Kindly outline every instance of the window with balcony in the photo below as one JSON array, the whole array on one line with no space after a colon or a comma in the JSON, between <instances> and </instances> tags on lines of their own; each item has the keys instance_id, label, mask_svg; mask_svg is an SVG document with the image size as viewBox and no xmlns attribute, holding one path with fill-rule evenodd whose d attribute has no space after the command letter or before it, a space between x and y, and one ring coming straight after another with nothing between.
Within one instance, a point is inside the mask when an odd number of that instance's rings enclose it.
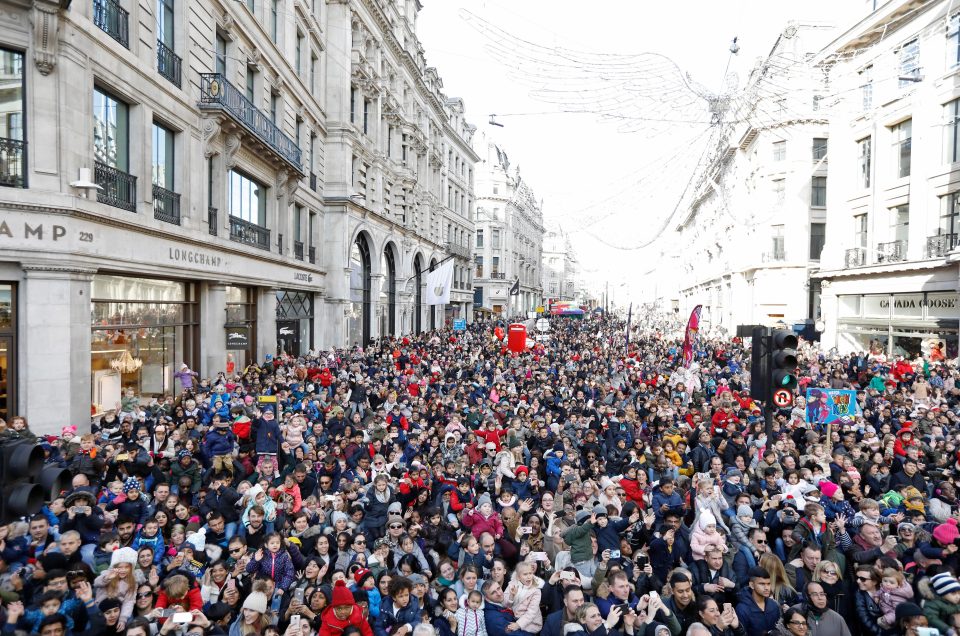
<instances>
[{"instance_id":1,"label":"window with balcony","mask_svg":"<svg viewBox=\"0 0 960 636\"><path fill-rule=\"evenodd\" d=\"M955 13L948 19L947 38L947 68L955 68L960 65L960 13Z\"/></svg>"},{"instance_id":2,"label":"window with balcony","mask_svg":"<svg viewBox=\"0 0 960 636\"><path fill-rule=\"evenodd\" d=\"M476 232L476 248L484 248L484 230L479 228Z\"/></svg>"},{"instance_id":3,"label":"window with balcony","mask_svg":"<svg viewBox=\"0 0 960 636\"><path fill-rule=\"evenodd\" d=\"M919 39L916 38L902 45L898 52L899 58L899 73L898 84L899 88L905 88L910 86L920 79L920 60Z\"/></svg>"},{"instance_id":4,"label":"window with balcony","mask_svg":"<svg viewBox=\"0 0 960 636\"><path fill-rule=\"evenodd\" d=\"M945 105L946 122L945 129L946 137L945 141L946 159L946 163L953 163L960 162L960 99L955 99Z\"/></svg>"},{"instance_id":5,"label":"window with balcony","mask_svg":"<svg viewBox=\"0 0 960 636\"><path fill-rule=\"evenodd\" d=\"M868 65L859 72L861 100L862 109L865 111L872 109L873 89L873 65Z\"/></svg>"},{"instance_id":6,"label":"window with balcony","mask_svg":"<svg viewBox=\"0 0 960 636\"><path fill-rule=\"evenodd\" d=\"M866 189L870 187L871 183L872 140L869 136L858 141L858 182L861 188Z\"/></svg>"},{"instance_id":7,"label":"window with balcony","mask_svg":"<svg viewBox=\"0 0 960 636\"><path fill-rule=\"evenodd\" d=\"M215 67L216 72L222 76L226 76L227 72L227 42L225 38L218 33L216 37Z\"/></svg>"},{"instance_id":8,"label":"window with balcony","mask_svg":"<svg viewBox=\"0 0 960 636\"><path fill-rule=\"evenodd\" d=\"M271 93L270 100L270 119L274 124L278 124L278 111L280 107L280 99L279 95L275 93Z\"/></svg>"},{"instance_id":9,"label":"window with balcony","mask_svg":"<svg viewBox=\"0 0 960 636\"><path fill-rule=\"evenodd\" d=\"M819 261L821 253L823 249L825 241L825 233L826 223L811 223L810 228L810 253L809 258L810 260Z\"/></svg>"},{"instance_id":10,"label":"window with balcony","mask_svg":"<svg viewBox=\"0 0 960 636\"><path fill-rule=\"evenodd\" d=\"M827 201L827 177L820 176L811 178L811 207L820 208L826 207Z\"/></svg>"},{"instance_id":11,"label":"window with balcony","mask_svg":"<svg viewBox=\"0 0 960 636\"><path fill-rule=\"evenodd\" d=\"M308 219L308 232L307 241L308 245L307 252L307 256L309 263L314 264L316 263L316 248L313 244L316 230L317 217L317 213L310 211Z\"/></svg>"},{"instance_id":12,"label":"window with balcony","mask_svg":"<svg viewBox=\"0 0 960 636\"><path fill-rule=\"evenodd\" d=\"M152 175L154 215L156 219L179 225L180 221L180 195L175 192L174 172L175 164L175 133L161 124L154 122L152 132Z\"/></svg>"},{"instance_id":13,"label":"window with balcony","mask_svg":"<svg viewBox=\"0 0 960 636\"><path fill-rule=\"evenodd\" d=\"M927 238L927 257L942 257L958 246L960 233L960 192L954 192L940 198L941 211L936 235Z\"/></svg>"},{"instance_id":14,"label":"window with balcony","mask_svg":"<svg viewBox=\"0 0 960 636\"><path fill-rule=\"evenodd\" d=\"M773 161L777 162L786 160L786 141L781 140L773 143Z\"/></svg>"},{"instance_id":15,"label":"window with balcony","mask_svg":"<svg viewBox=\"0 0 960 636\"><path fill-rule=\"evenodd\" d=\"M95 182L103 188L98 194L98 202L136 212L136 177L129 174L129 106L100 88L95 88L93 97Z\"/></svg>"},{"instance_id":16,"label":"window with balcony","mask_svg":"<svg viewBox=\"0 0 960 636\"><path fill-rule=\"evenodd\" d=\"M814 138L813 141L812 155L813 161L818 162L825 159L827 157L828 147L828 138Z\"/></svg>"},{"instance_id":17,"label":"window with balcony","mask_svg":"<svg viewBox=\"0 0 960 636\"><path fill-rule=\"evenodd\" d=\"M772 240L770 258L767 260L777 261L781 261L785 259L785 250L784 225L774 225L772 228Z\"/></svg>"},{"instance_id":18,"label":"window with balcony","mask_svg":"<svg viewBox=\"0 0 960 636\"><path fill-rule=\"evenodd\" d=\"M492 269L491 273L495 278L500 272L500 257L494 256L492 259Z\"/></svg>"},{"instance_id":19,"label":"window with balcony","mask_svg":"<svg viewBox=\"0 0 960 636\"><path fill-rule=\"evenodd\" d=\"M902 205L890 209L890 230L889 235L893 240L877 244L878 251L877 258L878 262L886 262L901 261L906 259L909 229L909 205Z\"/></svg>"},{"instance_id":20,"label":"window with balcony","mask_svg":"<svg viewBox=\"0 0 960 636\"><path fill-rule=\"evenodd\" d=\"M475 256L474 261L475 259L475 274L474 274L476 278L482 278L484 274L483 273L483 256Z\"/></svg>"},{"instance_id":21,"label":"window with balcony","mask_svg":"<svg viewBox=\"0 0 960 636\"><path fill-rule=\"evenodd\" d=\"M898 178L904 178L910 176L911 172L912 120L908 119L892 128L893 138L893 152L895 159L895 176Z\"/></svg>"},{"instance_id":22,"label":"window with balcony","mask_svg":"<svg viewBox=\"0 0 960 636\"><path fill-rule=\"evenodd\" d=\"M860 214L855 216L854 217L854 224L855 236L854 245L861 248L866 248L868 245L868 214Z\"/></svg>"},{"instance_id":23,"label":"window with balcony","mask_svg":"<svg viewBox=\"0 0 960 636\"><path fill-rule=\"evenodd\" d=\"M159 74L179 88L181 84L181 59L174 51L175 39L174 35L175 31L174 8L173 0L157 0L156 6L157 46L157 67Z\"/></svg>"},{"instance_id":24,"label":"window with balcony","mask_svg":"<svg viewBox=\"0 0 960 636\"><path fill-rule=\"evenodd\" d=\"M4 79L0 91L0 186L27 188L26 167L27 143L23 121L25 88L24 59L24 52L0 48L0 76Z\"/></svg>"},{"instance_id":25,"label":"window with balcony","mask_svg":"<svg viewBox=\"0 0 960 636\"><path fill-rule=\"evenodd\" d=\"M246 70L245 85L245 94L248 101L256 107L255 93L256 91L256 72L252 67L248 66Z\"/></svg>"},{"instance_id":26,"label":"window with balcony","mask_svg":"<svg viewBox=\"0 0 960 636\"><path fill-rule=\"evenodd\" d=\"M230 219L230 236L232 240L254 246L266 250L270 250L270 233L266 226L266 188L249 176L237 170L231 170L228 174L228 203Z\"/></svg>"},{"instance_id":27,"label":"window with balcony","mask_svg":"<svg viewBox=\"0 0 960 636\"><path fill-rule=\"evenodd\" d=\"M118 0L93 0L93 21L98 27L123 46L129 49L129 37L128 12L123 8Z\"/></svg>"}]
</instances>

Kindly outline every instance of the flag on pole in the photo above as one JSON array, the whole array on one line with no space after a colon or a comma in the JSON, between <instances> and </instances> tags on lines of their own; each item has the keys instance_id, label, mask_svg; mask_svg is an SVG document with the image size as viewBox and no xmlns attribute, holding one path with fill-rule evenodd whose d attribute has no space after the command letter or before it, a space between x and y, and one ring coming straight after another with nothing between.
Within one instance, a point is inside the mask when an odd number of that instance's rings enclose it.
<instances>
[{"instance_id":1,"label":"flag on pole","mask_svg":"<svg viewBox=\"0 0 960 636\"><path fill-rule=\"evenodd\" d=\"M434 270L429 272L426 281L426 304L431 306L440 305L447 305L450 301L450 290L452 286L454 261L450 259L440 265Z\"/></svg>"},{"instance_id":2,"label":"flag on pole","mask_svg":"<svg viewBox=\"0 0 960 636\"><path fill-rule=\"evenodd\" d=\"M687 324L682 351L683 355L683 366L689 368L693 360L698 333L702 305L697 305L692 311Z\"/></svg>"},{"instance_id":3,"label":"flag on pole","mask_svg":"<svg viewBox=\"0 0 960 636\"><path fill-rule=\"evenodd\" d=\"M520 281L518 276L510 289L509 294L514 296L519 295L520 289Z\"/></svg>"}]
</instances>

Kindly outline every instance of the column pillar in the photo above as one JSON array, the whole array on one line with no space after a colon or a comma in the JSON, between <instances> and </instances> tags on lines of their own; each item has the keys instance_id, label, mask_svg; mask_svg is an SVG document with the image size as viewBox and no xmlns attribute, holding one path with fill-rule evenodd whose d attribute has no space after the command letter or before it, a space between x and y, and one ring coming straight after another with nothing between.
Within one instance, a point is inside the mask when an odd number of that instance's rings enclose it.
<instances>
[{"instance_id":1,"label":"column pillar","mask_svg":"<svg viewBox=\"0 0 960 636\"><path fill-rule=\"evenodd\" d=\"M26 280L19 300L22 308L22 326L18 359L21 413L25 414L35 434L58 433L65 422L81 426L81 432L89 430L92 392L91 351L92 346L90 293L94 270L77 267L29 265L23 265Z\"/></svg>"},{"instance_id":2,"label":"column pillar","mask_svg":"<svg viewBox=\"0 0 960 636\"><path fill-rule=\"evenodd\" d=\"M202 377L214 377L218 372L226 370L226 333L225 329L226 319L226 283L220 282L206 282L201 284L200 323L202 348L201 365L200 373Z\"/></svg>"},{"instance_id":3,"label":"column pillar","mask_svg":"<svg viewBox=\"0 0 960 636\"><path fill-rule=\"evenodd\" d=\"M276 296L277 288L271 287L262 287L257 289L257 343L256 360L262 362L268 354L272 356L276 355L277 349L277 326L276 322L277 300Z\"/></svg>"}]
</instances>

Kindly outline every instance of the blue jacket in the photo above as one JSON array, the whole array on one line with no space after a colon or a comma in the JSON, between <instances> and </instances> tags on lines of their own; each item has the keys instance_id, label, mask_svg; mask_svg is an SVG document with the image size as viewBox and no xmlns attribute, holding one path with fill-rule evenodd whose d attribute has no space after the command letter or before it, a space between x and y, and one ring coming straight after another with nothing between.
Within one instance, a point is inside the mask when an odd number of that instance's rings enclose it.
<instances>
[{"instance_id":1,"label":"blue jacket","mask_svg":"<svg viewBox=\"0 0 960 636\"><path fill-rule=\"evenodd\" d=\"M492 603L488 600L484 600L484 617L487 633L488 635L501 634L508 634L506 627L507 625L516 621L513 611L503 606Z\"/></svg>"},{"instance_id":2,"label":"blue jacket","mask_svg":"<svg viewBox=\"0 0 960 636\"><path fill-rule=\"evenodd\" d=\"M282 434L276 419L268 421L262 418L256 422L254 427L256 432L256 450L258 454L267 454L278 455L280 445L282 441Z\"/></svg>"},{"instance_id":3,"label":"blue jacket","mask_svg":"<svg viewBox=\"0 0 960 636\"><path fill-rule=\"evenodd\" d=\"M662 520L664 514L660 508L665 504L668 506L669 510L683 514L683 500L679 493L675 490L670 496L665 495L658 487L653 494L651 507L657 520Z\"/></svg>"},{"instance_id":4,"label":"blue jacket","mask_svg":"<svg viewBox=\"0 0 960 636\"><path fill-rule=\"evenodd\" d=\"M736 612L740 623L746 631L748 636L765 636L771 630L775 628L780 618L781 611L777 602L771 598L765 599L765 607L761 610L752 598L752 591L748 587L741 590L739 594L739 601L736 607Z\"/></svg>"},{"instance_id":5,"label":"blue jacket","mask_svg":"<svg viewBox=\"0 0 960 636\"><path fill-rule=\"evenodd\" d=\"M394 610L392 598L388 596L382 599L379 615L374 622L373 629L375 636L387 636L400 626L408 624L413 628L419 624L421 612L417 598L412 595L407 606L398 610Z\"/></svg>"},{"instance_id":6,"label":"blue jacket","mask_svg":"<svg viewBox=\"0 0 960 636\"><path fill-rule=\"evenodd\" d=\"M221 426L208 432L204 438L203 447L205 455L209 458L226 455L232 455L236 438L234 434L229 428Z\"/></svg>"}]
</instances>

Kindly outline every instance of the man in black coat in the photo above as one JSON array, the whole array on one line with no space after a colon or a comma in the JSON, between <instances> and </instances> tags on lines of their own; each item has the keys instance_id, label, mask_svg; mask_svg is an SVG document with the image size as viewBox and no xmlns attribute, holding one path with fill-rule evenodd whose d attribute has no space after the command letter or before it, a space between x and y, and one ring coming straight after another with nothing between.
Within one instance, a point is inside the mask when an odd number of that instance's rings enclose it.
<instances>
[{"instance_id":1,"label":"man in black coat","mask_svg":"<svg viewBox=\"0 0 960 636\"><path fill-rule=\"evenodd\" d=\"M239 511L236 504L240 497L236 490L228 486L230 476L221 472L217 472L213 476L205 498L200 505L200 511L203 517L207 519L210 512L217 511L222 514L225 522L225 534L227 543L236 534L239 517Z\"/></svg>"},{"instance_id":2,"label":"man in black coat","mask_svg":"<svg viewBox=\"0 0 960 636\"><path fill-rule=\"evenodd\" d=\"M576 614L580 607L584 604L585 600L582 588L578 585L571 585L564 588L563 595L563 607L557 611L550 614L546 617L541 635L546 636L564 636L564 626L568 623L577 623Z\"/></svg>"}]
</instances>

